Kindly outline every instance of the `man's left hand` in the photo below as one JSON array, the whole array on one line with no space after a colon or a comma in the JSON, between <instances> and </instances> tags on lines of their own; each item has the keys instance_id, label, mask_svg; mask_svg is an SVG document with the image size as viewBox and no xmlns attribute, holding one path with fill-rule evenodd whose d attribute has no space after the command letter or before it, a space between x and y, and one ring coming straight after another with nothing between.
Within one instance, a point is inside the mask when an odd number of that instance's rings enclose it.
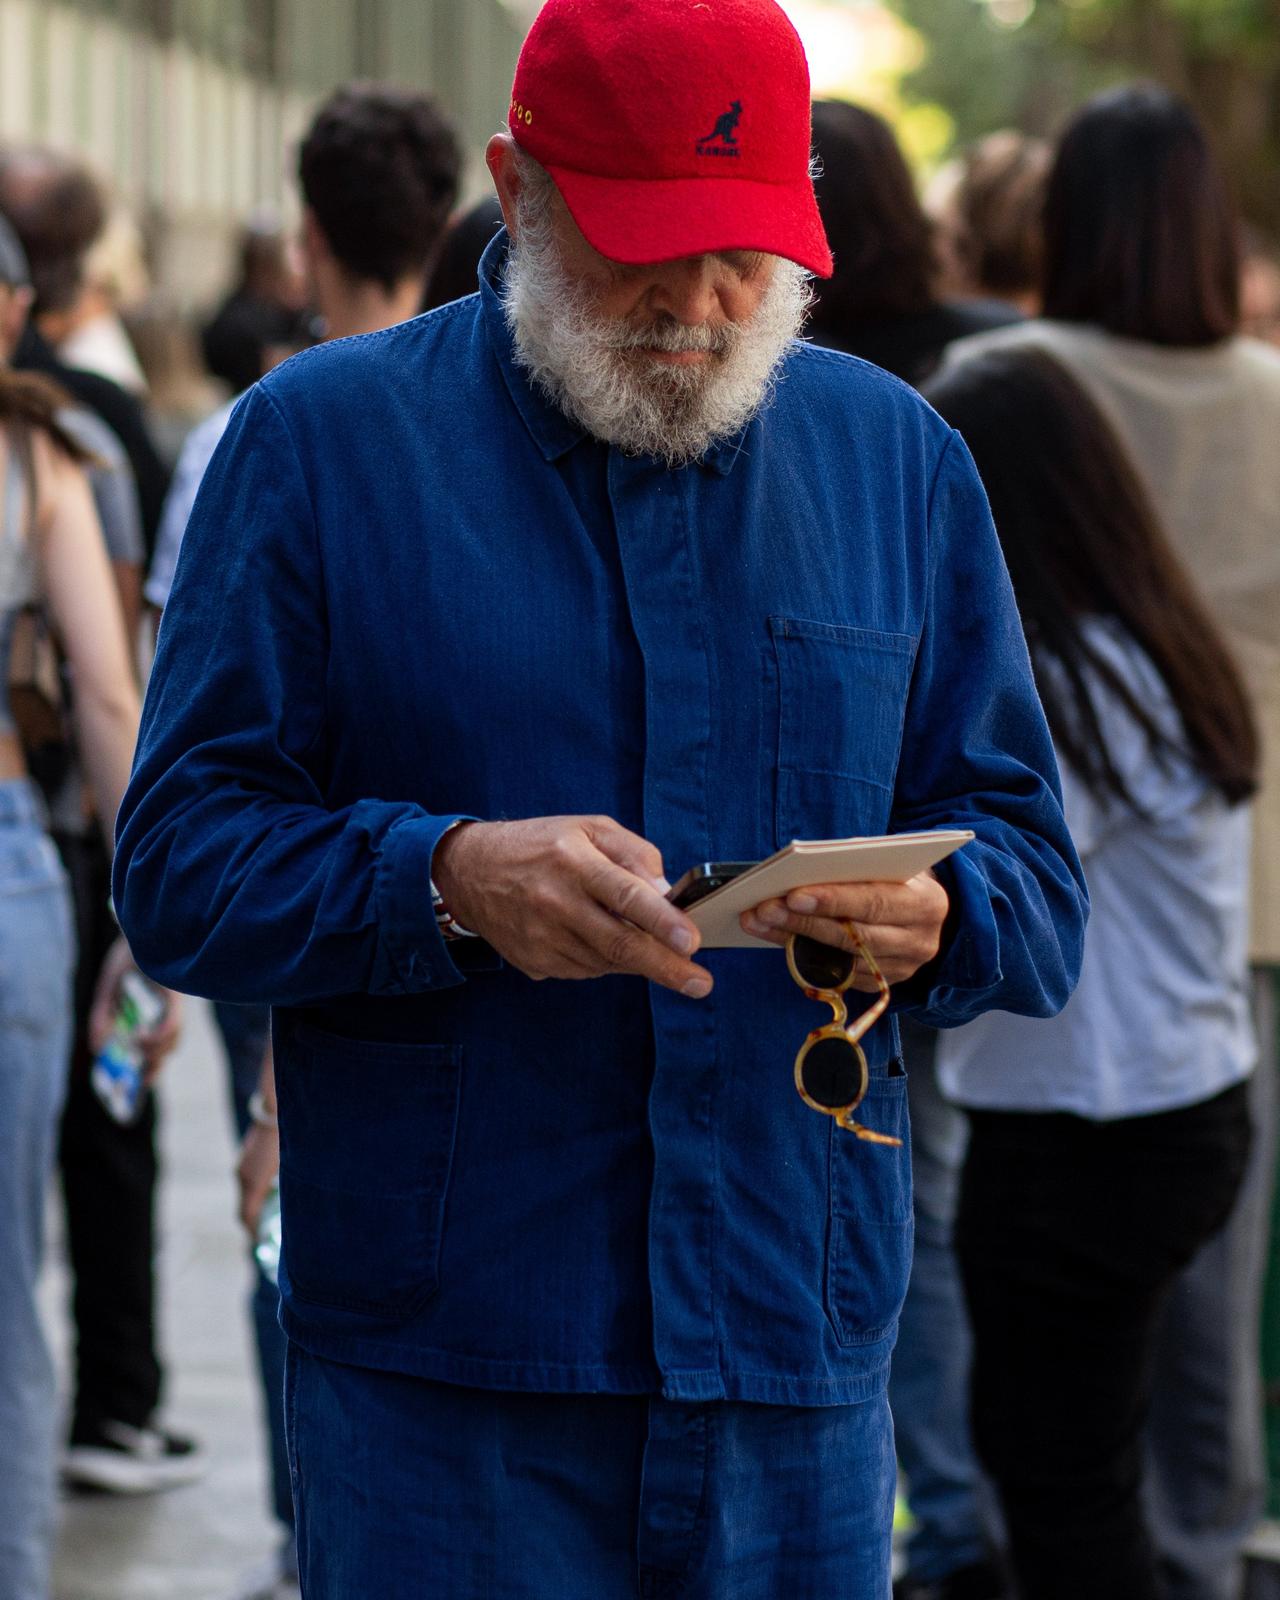
<instances>
[{"instance_id":1,"label":"man's left hand","mask_svg":"<svg viewBox=\"0 0 1280 1600\"><path fill-rule=\"evenodd\" d=\"M890 984L905 982L937 955L949 904L948 894L931 870L900 884L886 882L816 886L794 891L784 900L768 900L740 918L744 932L780 946L794 933L840 949L852 948L843 923L853 921ZM860 973L852 987L868 992L877 990L875 979Z\"/></svg>"}]
</instances>

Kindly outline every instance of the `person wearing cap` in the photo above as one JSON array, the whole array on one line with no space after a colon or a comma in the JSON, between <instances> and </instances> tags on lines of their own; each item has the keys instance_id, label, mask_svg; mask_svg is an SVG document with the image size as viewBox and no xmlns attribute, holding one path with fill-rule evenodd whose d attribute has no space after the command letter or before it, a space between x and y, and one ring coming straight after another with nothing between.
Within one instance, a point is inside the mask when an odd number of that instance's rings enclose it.
<instances>
[{"instance_id":1,"label":"person wearing cap","mask_svg":"<svg viewBox=\"0 0 1280 1600\"><path fill-rule=\"evenodd\" d=\"M811 275L832 267L809 180L809 79L799 39L774 0L548 0L520 55L506 132L488 150L507 225L484 254L480 292L391 330L319 346L274 370L242 400L198 495L162 628L137 766L121 815L116 902L144 967L198 993L273 1005L281 1165L286 1401L304 1596L415 1596L887 1596L895 1467L884 1385L911 1252L906 1146L862 1141L795 1094L795 1059L816 1017L777 948L794 929L865 990L850 929L873 951L900 1009L942 1027L996 1006L1041 1015L1062 1006L1078 973L1086 899L1012 597L980 485L964 446L910 389L860 361L798 343ZM665 897L666 879L701 861L761 859L789 841L952 826L976 835L955 857L904 885L822 886L747 917L757 948L697 952L697 927ZM892 1017L867 1032L866 1128L902 1139L905 1097Z\"/></svg>"}]
</instances>

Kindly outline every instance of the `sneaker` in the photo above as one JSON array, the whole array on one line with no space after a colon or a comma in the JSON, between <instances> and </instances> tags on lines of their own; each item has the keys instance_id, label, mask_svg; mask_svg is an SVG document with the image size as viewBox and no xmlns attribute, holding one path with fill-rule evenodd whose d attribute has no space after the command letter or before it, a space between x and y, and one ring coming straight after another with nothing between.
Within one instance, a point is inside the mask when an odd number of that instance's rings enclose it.
<instances>
[{"instance_id":1,"label":"sneaker","mask_svg":"<svg viewBox=\"0 0 1280 1600\"><path fill-rule=\"evenodd\" d=\"M197 1441L154 1427L137 1428L117 1421L106 1421L90 1434L74 1438L64 1454L62 1468L64 1480L75 1487L117 1494L143 1494L190 1483L204 1476L205 1456Z\"/></svg>"},{"instance_id":2,"label":"sneaker","mask_svg":"<svg viewBox=\"0 0 1280 1600\"><path fill-rule=\"evenodd\" d=\"M1006 1592L1002 1577L993 1565L984 1560L966 1566L936 1580L924 1581L907 1576L894 1583L893 1590L894 1600L1004 1600Z\"/></svg>"}]
</instances>

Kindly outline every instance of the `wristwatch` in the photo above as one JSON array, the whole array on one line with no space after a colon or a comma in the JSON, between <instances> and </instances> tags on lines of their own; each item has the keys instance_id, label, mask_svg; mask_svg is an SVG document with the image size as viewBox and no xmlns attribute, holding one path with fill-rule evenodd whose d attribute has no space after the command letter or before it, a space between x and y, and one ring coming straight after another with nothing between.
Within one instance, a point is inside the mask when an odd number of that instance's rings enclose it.
<instances>
[{"instance_id":1,"label":"wristwatch","mask_svg":"<svg viewBox=\"0 0 1280 1600\"><path fill-rule=\"evenodd\" d=\"M433 910L438 930L447 942L469 938L479 938L479 935L458 923L446 906L441 892L432 878L429 882ZM450 823L440 836L442 840L448 832L460 825L463 819Z\"/></svg>"}]
</instances>

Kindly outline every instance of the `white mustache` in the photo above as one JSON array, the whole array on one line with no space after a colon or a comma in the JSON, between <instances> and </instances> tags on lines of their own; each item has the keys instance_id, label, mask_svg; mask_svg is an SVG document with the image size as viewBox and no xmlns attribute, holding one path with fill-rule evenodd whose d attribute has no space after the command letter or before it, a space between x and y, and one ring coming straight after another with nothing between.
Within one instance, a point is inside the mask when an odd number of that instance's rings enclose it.
<instances>
[{"instance_id":1,"label":"white mustache","mask_svg":"<svg viewBox=\"0 0 1280 1600\"><path fill-rule=\"evenodd\" d=\"M607 345L616 350L650 349L670 353L698 352L724 356L731 353L741 341L742 330L731 323L713 327L707 324L685 325L665 317L643 326L608 328L606 334Z\"/></svg>"}]
</instances>

